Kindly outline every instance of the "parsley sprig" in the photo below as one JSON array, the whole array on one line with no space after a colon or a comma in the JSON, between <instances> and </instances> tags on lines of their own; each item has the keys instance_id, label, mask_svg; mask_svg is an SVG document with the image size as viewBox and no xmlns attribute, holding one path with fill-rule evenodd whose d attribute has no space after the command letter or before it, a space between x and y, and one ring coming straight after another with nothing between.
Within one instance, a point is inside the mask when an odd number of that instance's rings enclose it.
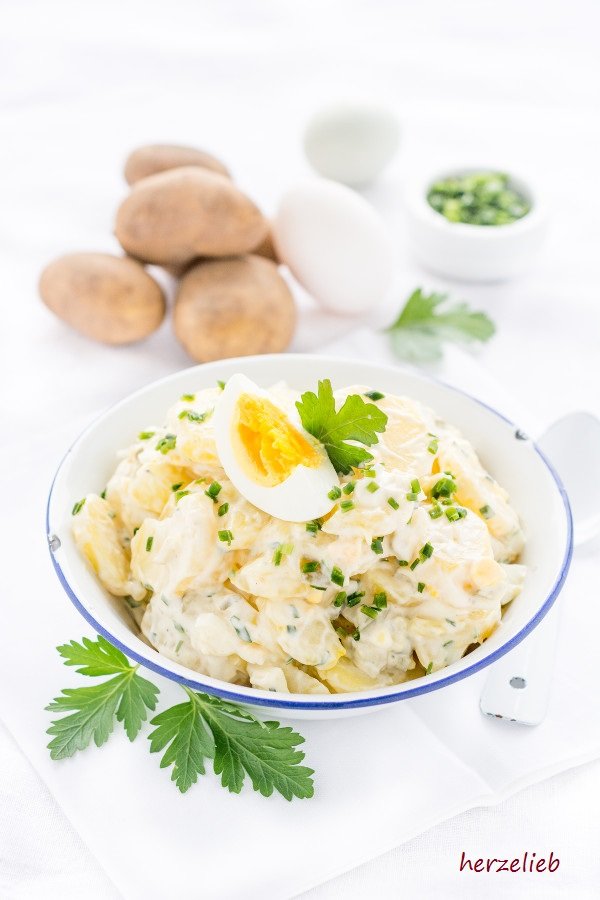
<instances>
[{"instance_id":1,"label":"parsley sprig","mask_svg":"<svg viewBox=\"0 0 600 900\"><path fill-rule=\"evenodd\" d=\"M378 442L378 433L384 432L387 422L387 415L373 403L368 403L358 394L349 395L337 412L330 379L319 381L317 394L309 391L302 394L296 405L304 428L323 444L334 467L339 474L348 474L352 469L373 458L367 450L348 441L355 441L366 446L370 446Z\"/></svg>"},{"instance_id":2,"label":"parsley sprig","mask_svg":"<svg viewBox=\"0 0 600 900\"><path fill-rule=\"evenodd\" d=\"M445 340L465 343L474 341L485 342L495 333L495 326L491 319L483 312L471 310L466 303L449 303L447 295L434 292L428 295L421 288L417 288L410 296L395 322L386 329L391 337L393 350L399 357L414 362L427 362L441 359L443 351L442 345Z\"/></svg>"},{"instance_id":3,"label":"parsley sprig","mask_svg":"<svg viewBox=\"0 0 600 900\"><path fill-rule=\"evenodd\" d=\"M290 728L271 721L263 722L244 709L218 698L184 688L189 700L161 712L149 722L155 728L149 735L151 752L165 751L161 760L161 768L173 766L171 777L183 794L206 772L206 761L211 759L214 773L221 776L221 784L231 792L240 793L247 775L255 790L268 798L275 790L288 799L313 797L313 770L300 764L305 754L297 748L305 739ZM115 720L122 723L131 742L137 737L150 711L156 708L159 688L138 674L138 666L130 664L126 656L100 635L95 641L84 637L81 643L74 641L56 648L67 666L76 666L79 673L90 677L113 676L99 684L66 689L48 705L47 710L70 713L53 721L47 733L53 736L48 746L52 759L65 759L93 743L102 747L113 731Z\"/></svg>"},{"instance_id":4,"label":"parsley sprig","mask_svg":"<svg viewBox=\"0 0 600 900\"><path fill-rule=\"evenodd\" d=\"M51 711L74 711L69 715L54 721L47 733L54 736L48 747L54 760L71 756L77 751L86 748L93 738L96 745L100 746L106 742L113 730L115 718L124 725L129 741L134 740L147 716L147 710L155 710L159 689L137 673L138 666L131 666L125 655L99 635L96 642L84 637L81 644L74 641L56 648L68 666L77 666L78 673L90 676L112 675L113 677L96 685L64 690L46 708Z\"/></svg>"},{"instance_id":5,"label":"parsley sprig","mask_svg":"<svg viewBox=\"0 0 600 900\"><path fill-rule=\"evenodd\" d=\"M313 796L312 769L298 764L304 759L304 754L295 748L305 740L289 727L282 727L276 722L263 722L236 706L220 699L185 688L189 700L159 714L150 723L158 727L150 734L151 752L166 750L161 760L161 768L173 766L171 777L183 794L195 783L199 774L205 774L205 761L212 758L215 774L220 775L222 786L234 793L240 792L247 774L254 789L268 798L275 789L289 801L294 797L307 798Z\"/></svg>"}]
</instances>

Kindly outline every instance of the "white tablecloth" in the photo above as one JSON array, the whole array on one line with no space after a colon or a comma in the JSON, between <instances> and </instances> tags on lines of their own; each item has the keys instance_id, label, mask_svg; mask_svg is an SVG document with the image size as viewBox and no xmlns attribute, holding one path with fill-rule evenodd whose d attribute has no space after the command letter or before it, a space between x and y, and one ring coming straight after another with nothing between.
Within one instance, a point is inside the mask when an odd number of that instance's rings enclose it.
<instances>
[{"instance_id":1,"label":"white tablecloth","mask_svg":"<svg viewBox=\"0 0 600 900\"><path fill-rule=\"evenodd\" d=\"M5 5L0 10L0 47L4 78L0 82L0 223L5 323L0 335L4 377L3 418L13 434L33 439L64 417L73 418L106 404L144 382L189 363L165 326L144 345L112 351L70 333L40 306L35 295L36 274L47 259L69 249L115 249L110 233L114 208L125 190L118 171L128 148L149 140L188 142L211 149L230 163L240 183L270 212L284 186L306 171L299 142L303 121L313 108L328 99L360 93L375 96L397 109L404 131L401 153L383 180L367 193L389 223L397 247L398 283L396 298L374 318L386 322L415 283L448 288L443 281L420 270L408 254L402 218L402 186L415 167L459 160L490 162L537 176L554 208L553 229L543 254L532 273L510 284L489 286L450 285L453 293L489 311L498 324L498 337L482 353L481 362L544 421L577 407L600 411L598 351L600 312L597 296L597 211L600 205L597 35L600 21L594 0L559 3L385 2L355 3L306 1L125 3L110 0L94 5L59 0ZM497 807L472 811L308 894L311 898L419 893L420 897L553 896L552 882L457 874L461 850L485 857L555 849L567 872L560 889L580 898L597 897L600 764L595 763L532 788ZM0 733L0 896L11 898L111 898L119 896L4 730ZM305 302L294 348L311 349L357 324L322 314Z\"/></svg>"}]
</instances>

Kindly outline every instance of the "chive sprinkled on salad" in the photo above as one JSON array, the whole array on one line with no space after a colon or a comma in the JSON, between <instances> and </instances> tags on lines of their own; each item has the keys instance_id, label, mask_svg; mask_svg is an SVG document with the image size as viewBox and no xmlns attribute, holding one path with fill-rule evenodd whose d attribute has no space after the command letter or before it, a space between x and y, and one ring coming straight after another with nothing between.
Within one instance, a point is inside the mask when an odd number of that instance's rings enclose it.
<instances>
[{"instance_id":1,"label":"chive sprinkled on salad","mask_svg":"<svg viewBox=\"0 0 600 900\"><path fill-rule=\"evenodd\" d=\"M229 508L229 503L225 502L218 507L218 517L222 517L228 512Z\"/></svg>"},{"instance_id":2,"label":"chive sprinkled on salad","mask_svg":"<svg viewBox=\"0 0 600 900\"><path fill-rule=\"evenodd\" d=\"M425 588L425 583L421 582L418 582L417 587L417 591L422 594Z\"/></svg>"},{"instance_id":3,"label":"chive sprinkled on salad","mask_svg":"<svg viewBox=\"0 0 600 900\"><path fill-rule=\"evenodd\" d=\"M306 531L315 534L321 529L321 524L316 520L306 523Z\"/></svg>"},{"instance_id":4,"label":"chive sprinkled on salad","mask_svg":"<svg viewBox=\"0 0 600 900\"><path fill-rule=\"evenodd\" d=\"M148 440L154 436L156 432L152 431L141 431L138 435L138 439L141 440Z\"/></svg>"},{"instance_id":5,"label":"chive sprinkled on salad","mask_svg":"<svg viewBox=\"0 0 600 900\"><path fill-rule=\"evenodd\" d=\"M397 500L393 497L389 497L387 501L388 504L392 509L397 510L399 509L399 504Z\"/></svg>"},{"instance_id":6,"label":"chive sprinkled on salad","mask_svg":"<svg viewBox=\"0 0 600 900\"><path fill-rule=\"evenodd\" d=\"M427 675L431 674L433 667L433 661L430 661L425 671L426 676Z\"/></svg>"},{"instance_id":7,"label":"chive sprinkled on salad","mask_svg":"<svg viewBox=\"0 0 600 900\"><path fill-rule=\"evenodd\" d=\"M456 482L454 481L452 477L443 477L436 482L431 490L431 494L434 499L438 499L442 497L449 498L452 494L456 492L457 488Z\"/></svg>"},{"instance_id":8,"label":"chive sprinkled on salad","mask_svg":"<svg viewBox=\"0 0 600 900\"><path fill-rule=\"evenodd\" d=\"M385 398L385 394L375 390L371 391L365 392L364 396L368 397L370 399L375 402Z\"/></svg>"},{"instance_id":9,"label":"chive sprinkled on salad","mask_svg":"<svg viewBox=\"0 0 600 900\"><path fill-rule=\"evenodd\" d=\"M332 500L336 500L340 498L342 493L340 488L338 487L340 486L335 486L329 491L327 496Z\"/></svg>"},{"instance_id":10,"label":"chive sprinkled on salad","mask_svg":"<svg viewBox=\"0 0 600 900\"><path fill-rule=\"evenodd\" d=\"M155 449L165 455L171 450L175 449L176 443L176 435L168 433L157 442Z\"/></svg>"},{"instance_id":11,"label":"chive sprinkled on salad","mask_svg":"<svg viewBox=\"0 0 600 900\"><path fill-rule=\"evenodd\" d=\"M427 559L431 557L434 551L433 546L428 542L420 549L420 555L423 559Z\"/></svg>"},{"instance_id":12,"label":"chive sprinkled on salad","mask_svg":"<svg viewBox=\"0 0 600 900\"><path fill-rule=\"evenodd\" d=\"M208 418L212 411L212 410L207 411L203 413L199 413L193 410L182 410L178 416L179 419L183 419L185 418L192 422L196 422L200 423L204 421Z\"/></svg>"},{"instance_id":13,"label":"chive sprinkled on salad","mask_svg":"<svg viewBox=\"0 0 600 900\"><path fill-rule=\"evenodd\" d=\"M345 578L344 574L338 566L334 566L332 569L330 578L333 583L339 586L343 586Z\"/></svg>"},{"instance_id":14,"label":"chive sprinkled on salad","mask_svg":"<svg viewBox=\"0 0 600 900\"><path fill-rule=\"evenodd\" d=\"M429 515L431 519L436 519L443 515L443 511L441 507L435 503L429 511Z\"/></svg>"},{"instance_id":15,"label":"chive sprinkled on salad","mask_svg":"<svg viewBox=\"0 0 600 900\"><path fill-rule=\"evenodd\" d=\"M383 553L382 537L377 537L372 540L371 544L371 548L374 553L379 554Z\"/></svg>"},{"instance_id":16,"label":"chive sprinkled on salad","mask_svg":"<svg viewBox=\"0 0 600 900\"><path fill-rule=\"evenodd\" d=\"M227 542L230 546L234 537L231 530L219 530L218 533L219 540L222 542Z\"/></svg>"},{"instance_id":17,"label":"chive sprinkled on salad","mask_svg":"<svg viewBox=\"0 0 600 900\"><path fill-rule=\"evenodd\" d=\"M353 509L354 507L354 502L350 500L345 500L340 503L340 508L343 512L347 512Z\"/></svg>"},{"instance_id":18,"label":"chive sprinkled on salad","mask_svg":"<svg viewBox=\"0 0 600 900\"><path fill-rule=\"evenodd\" d=\"M181 395L181 401L186 402L193 402L195 399L195 394L191 393L186 393Z\"/></svg>"},{"instance_id":19,"label":"chive sprinkled on salad","mask_svg":"<svg viewBox=\"0 0 600 900\"><path fill-rule=\"evenodd\" d=\"M320 563L315 560L309 560L301 563L301 571L305 574L314 573L320 571Z\"/></svg>"},{"instance_id":20,"label":"chive sprinkled on salad","mask_svg":"<svg viewBox=\"0 0 600 900\"><path fill-rule=\"evenodd\" d=\"M147 539L145 547L146 551L149 552L151 551L153 543L153 536L149 536Z\"/></svg>"},{"instance_id":21,"label":"chive sprinkled on salad","mask_svg":"<svg viewBox=\"0 0 600 900\"><path fill-rule=\"evenodd\" d=\"M72 508L72 516L78 515L85 504L86 499L85 497L75 503Z\"/></svg>"},{"instance_id":22,"label":"chive sprinkled on salad","mask_svg":"<svg viewBox=\"0 0 600 900\"><path fill-rule=\"evenodd\" d=\"M430 453L434 455L438 452L438 440L436 436L429 433L432 439L429 443L427 448Z\"/></svg>"},{"instance_id":23,"label":"chive sprinkled on salad","mask_svg":"<svg viewBox=\"0 0 600 900\"><path fill-rule=\"evenodd\" d=\"M190 491L188 490L179 490L175 492L175 502L178 503L180 499L181 499L186 496L189 495Z\"/></svg>"},{"instance_id":24,"label":"chive sprinkled on salad","mask_svg":"<svg viewBox=\"0 0 600 900\"><path fill-rule=\"evenodd\" d=\"M365 591L355 591L347 596L347 605L350 607L356 606L365 595Z\"/></svg>"},{"instance_id":25,"label":"chive sprinkled on salad","mask_svg":"<svg viewBox=\"0 0 600 900\"><path fill-rule=\"evenodd\" d=\"M171 487L172 492L175 492L182 488L183 482L177 482L179 483L172 484Z\"/></svg>"},{"instance_id":26,"label":"chive sprinkled on salad","mask_svg":"<svg viewBox=\"0 0 600 900\"><path fill-rule=\"evenodd\" d=\"M494 513L493 509L487 504L478 509L483 518L486 519L493 517Z\"/></svg>"},{"instance_id":27,"label":"chive sprinkled on salad","mask_svg":"<svg viewBox=\"0 0 600 900\"><path fill-rule=\"evenodd\" d=\"M374 594L373 604L377 609L381 610L387 607L387 595L385 591L379 591Z\"/></svg>"},{"instance_id":28,"label":"chive sprinkled on salad","mask_svg":"<svg viewBox=\"0 0 600 900\"><path fill-rule=\"evenodd\" d=\"M372 481L367 485L366 490L371 493L375 493L379 489L379 485L374 481Z\"/></svg>"},{"instance_id":29,"label":"chive sprinkled on salad","mask_svg":"<svg viewBox=\"0 0 600 900\"><path fill-rule=\"evenodd\" d=\"M361 612L368 616L370 618L375 619L381 610L373 606L363 605L361 607Z\"/></svg>"},{"instance_id":30,"label":"chive sprinkled on salad","mask_svg":"<svg viewBox=\"0 0 600 900\"><path fill-rule=\"evenodd\" d=\"M334 607L338 608L342 606L346 602L347 596L346 591L339 591L336 595L333 601Z\"/></svg>"},{"instance_id":31,"label":"chive sprinkled on salad","mask_svg":"<svg viewBox=\"0 0 600 900\"><path fill-rule=\"evenodd\" d=\"M213 481L209 486L205 492L206 497L207 496L216 503L218 495L223 487L217 482Z\"/></svg>"},{"instance_id":32,"label":"chive sprinkled on salad","mask_svg":"<svg viewBox=\"0 0 600 900\"><path fill-rule=\"evenodd\" d=\"M348 495L352 494L355 488L355 482L349 482L344 486L342 490L344 494Z\"/></svg>"}]
</instances>

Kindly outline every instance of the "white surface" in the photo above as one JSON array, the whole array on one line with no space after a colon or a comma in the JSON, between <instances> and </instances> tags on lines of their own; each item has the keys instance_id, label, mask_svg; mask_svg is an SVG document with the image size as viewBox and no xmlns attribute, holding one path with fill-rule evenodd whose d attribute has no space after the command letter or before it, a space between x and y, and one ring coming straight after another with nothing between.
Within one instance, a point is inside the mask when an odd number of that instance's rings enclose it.
<instances>
[{"instance_id":1,"label":"white surface","mask_svg":"<svg viewBox=\"0 0 600 900\"><path fill-rule=\"evenodd\" d=\"M407 254L401 204L402 184L418 164L435 167L461 155L497 158L516 170L534 169L555 211L551 234L533 272L518 281L491 287L452 286L453 293L490 311L499 326L498 336L482 355L482 362L546 422L576 407L600 412L598 385L597 214L600 184L596 176L599 137L597 40L599 9L594 1L473 4L469 1L408 3L283 2L279 0L158 4L105 2L99 7L62 0L49 4L40 2L3 5L0 37L5 76L0 85L2 144L0 228L4 302L11 323L0 332L2 359L12 390L2 392L3 421L29 444L62 421L82 416L148 381L189 363L165 326L150 341L128 350L110 350L71 334L37 303L34 284L41 265L55 254L74 249L115 249L110 230L114 209L125 189L118 170L128 150L139 142L163 139L205 145L231 164L239 181L271 212L282 189L306 173L299 141L305 120L323 101L359 90L390 104L400 114L404 141L397 159L368 195L388 221L398 251L398 289L386 308L368 318L388 321L414 283L448 287L419 269ZM413 895L424 897L596 897L598 882L599 805L600 764L596 763L530 789L497 807L468 812L310 894L310 898ZM117 895L46 790L5 736L1 742L0 887L7 898L113 898ZM564 862L558 878L458 875L461 849L485 856L518 854L528 847L544 852L551 846ZM304 350L354 325L318 312L307 304L294 346ZM4 600L9 607L26 602L17 637L21 643L29 607L30 582ZM81 632L75 612L67 635L49 614L49 645ZM22 688L38 692L36 711L46 701L51 686L28 676ZM41 540L41 509L20 536L24 542ZM363 834L330 836L334 864L338 844L351 840L359 855ZM57 460L48 458L45 470L22 490L39 490ZM55 688L67 683L49 648L43 665L53 659ZM134 776L138 748L128 748L127 760ZM48 579L47 563L40 563L37 588ZM92 789L96 760L85 765ZM596 701L584 714L592 721L598 717ZM304 834L302 844L310 849L315 837ZM232 814L240 814L239 798L233 798ZM567 636L578 647L578 629ZM0 704L9 686L0 682Z\"/></svg>"}]
</instances>

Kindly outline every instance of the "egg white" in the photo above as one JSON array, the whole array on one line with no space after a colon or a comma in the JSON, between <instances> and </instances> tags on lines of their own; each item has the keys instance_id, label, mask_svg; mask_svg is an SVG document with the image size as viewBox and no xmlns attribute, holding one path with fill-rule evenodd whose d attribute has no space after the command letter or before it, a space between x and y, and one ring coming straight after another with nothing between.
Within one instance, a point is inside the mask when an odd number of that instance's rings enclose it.
<instances>
[{"instance_id":1,"label":"egg white","mask_svg":"<svg viewBox=\"0 0 600 900\"><path fill-rule=\"evenodd\" d=\"M314 440L302 427L299 417L292 415L275 402L269 393L241 374L230 377L216 405L213 417L214 431L217 451L221 465L234 486L245 499L273 517L292 522L304 522L323 516L332 509L334 502L327 496L331 488L339 483L339 478L323 448L321 464L314 469L299 464L282 483L271 487L258 484L244 471L235 453L231 432L237 402L241 394L249 394L267 399L281 411L292 425L315 446Z\"/></svg>"}]
</instances>

